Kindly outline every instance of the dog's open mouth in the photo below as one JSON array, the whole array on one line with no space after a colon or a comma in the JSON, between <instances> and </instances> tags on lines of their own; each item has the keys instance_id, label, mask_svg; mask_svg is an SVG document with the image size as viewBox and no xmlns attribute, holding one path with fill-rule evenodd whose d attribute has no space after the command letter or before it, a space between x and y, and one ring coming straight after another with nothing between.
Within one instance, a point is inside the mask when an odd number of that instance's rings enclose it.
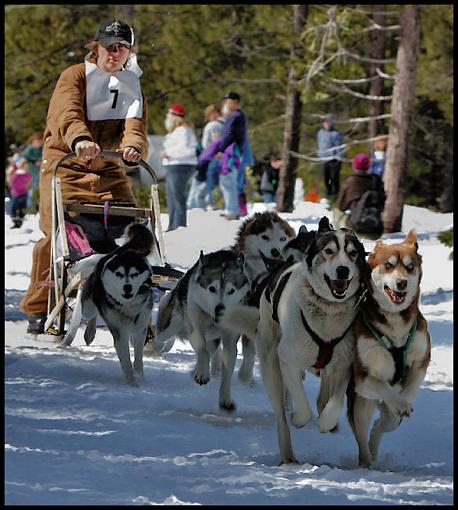
<instances>
[{"instance_id":1,"label":"dog's open mouth","mask_svg":"<svg viewBox=\"0 0 458 510\"><path fill-rule=\"evenodd\" d=\"M384 287L385 292L393 303L396 304L402 304L404 301L407 293L405 292L401 292L395 291L390 288L386 285Z\"/></svg>"},{"instance_id":2,"label":"dog's open mouth","mask_svg":"<svg viewBox=\"0 0 458 510\"><path fill-rule=\"evenodd\" d=\"M340 279L332 280L325 274L325 279L334 297L338 299L343 299L345 296L349 286L351 279Z\"/></svg>"}]
</instances>

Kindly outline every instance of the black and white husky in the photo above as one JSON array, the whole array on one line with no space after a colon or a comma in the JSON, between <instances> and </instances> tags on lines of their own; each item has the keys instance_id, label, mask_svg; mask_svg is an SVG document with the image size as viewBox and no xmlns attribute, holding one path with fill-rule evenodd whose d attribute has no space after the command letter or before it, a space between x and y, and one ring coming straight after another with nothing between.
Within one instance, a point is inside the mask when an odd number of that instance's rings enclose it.
<instances>
[{"instance_id":1,"label":"black and white husky","mask_svg":"<svg viewBox=\"0 0 458 510\"><path fill-rule=\"evenodd\" d=\"M356 308L365 262L365 249L352 231L345 229L334 230L326 217L320 219L318 231L303 260L287 267L281 272L274 275L261 297L259 309L239 306L224 314L222 324L255 338L263 382L275 413L280 454L280 463L297 462L293 453L289 429L285 413L285 393L290 394L296 408L291 418L292 424L300 429L313 417L303 385L304 370L320 376L321 382L317 405L319 414L318 427L321 432L329 432L335 428L342 408L345 392L350 379L355 339L352 328L356 315Z\"/></svg>"},{"instance_id":2,"label":"black and white husky","mask_svg":"<svg viewBox=\"0 0 458 510\"><path fill-rule=\"evenodd\" d=\"M141 224L131 224L126 229L127 243L99 260L94 270L85 283L82 294L82 312L88 323L84 336L86 343L90 344L95 336L95 328L97 313L103 318L113 337L116 350L126 382L133 386L139 386L134 374L130 358L129 341L133 344L135 357L134 366L135 371L141 378L143 374L143 347L145 342L147 325L150 317L153 305L152 280L153 270L146 258L153 248L154 238L150 230Z\"/></svg>"},{"instance_id":3,"label":"black and white husky","mask_svg":"<svg viewBox=\"0 0 458 510\"><path fill-rule=\"evenodd\" d=\"M231 398L231 379L237 356L237 348L238 334L221 328L219 321L221 314L235 304L243 302L249 290L249 283L245 268L244 256L231 250L220 250L206 255L201 252L199 259L194 265L182 278L171 292L163 298L159 306L156 330L157 334L153 341L153 349L159 353L167 348L167 341L176 337L189 340L197 356L197 360L193 375L195 382L201 385L207 384L210 379L210 357L219 346L214 340L221 338L222 348L221 380L219 395L219 408L231 411L235 409L235 405Z\"/></svg>"},{"instance_id":4,"label":"black and white husky","mask_svg":"<svg viewBox=\"0 0 458 510\"><path fill-rule=\"evenodd\" d=\"M250 282L250 301L256 300L257 291L261 283L273 269L279 267L286 260L284 250L285 246L295 238L295 230L274 211L265 211L256 213L245 220L237 232L235 243L231 248L235 251L243 254L246 262L247 272ZM253 371L256 353L254 341L247 336L243 336L242 343L243 361L237 374L241 382L250 385L254 385Z\"/></svg>"}]
</instances>

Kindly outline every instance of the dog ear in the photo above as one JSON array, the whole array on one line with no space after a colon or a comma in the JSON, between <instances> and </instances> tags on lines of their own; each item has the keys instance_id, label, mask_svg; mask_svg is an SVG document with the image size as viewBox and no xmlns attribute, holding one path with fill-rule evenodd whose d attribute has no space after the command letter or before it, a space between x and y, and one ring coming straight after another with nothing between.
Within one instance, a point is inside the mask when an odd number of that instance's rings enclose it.
<instances>
[{"instance_id":1,"label":"dog ear","mask_svg":"<svg viewBox=\"0 0 458 510\"><path fill-rule=\"evenodd\" d=\"M324 216L320 219L318 227L318 234L320 235L326 232L334 230L334 229L331 223L330 225L329 219L325 216Z\"/></svg>"},{"instance_id":2,"label":"dog ear","mask_svg":"<svg viewBox=\"0 0 458 510\"><path fill-rule=\"evenodd\" d=\"M405 243L414 245L418 250L418 246L416 233L414 229L411 229L408 233L404 242Z\"/></svg>"},{"instance_id":3,"label":"dog ear","mask_svg":"<svg viewBox=\"0 0 458 510\"><path fill-rule=\"evenodd\" d=\"M301 225L298 232L298 236L300 234L304 234L308 232L308 230L306 226L305 225Z\"/></svg>"}]
</instances>

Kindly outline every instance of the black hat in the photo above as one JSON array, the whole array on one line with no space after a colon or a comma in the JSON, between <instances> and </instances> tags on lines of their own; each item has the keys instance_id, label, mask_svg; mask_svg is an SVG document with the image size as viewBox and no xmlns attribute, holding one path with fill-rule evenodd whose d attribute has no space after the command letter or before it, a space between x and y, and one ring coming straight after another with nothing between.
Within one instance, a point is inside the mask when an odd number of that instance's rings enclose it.
<instances>
[{"instance_id":1,"label":"black hat","mask_svg":"<svg viewBox=\"0 0 458 510\"><path fill-rule=\"evenodd\" d=\"M224 95L223 100L228 99L230 99L240 101L241 99L240 95L238 93L234 92L229 92Z\"/></svg>"},{"instance_id":2,"label":"black hat","mask_svg":"<svg viewBox=\"0 0 458 510\"><path fill-rule=\"evenodd\" d=\"M134 35L132 30L129 25L119 20L115 19L101 24L96 35L95 39L99 41L101 45L105 48L113 44L123 44L130 47L134 44Z\"/></svg>"}]
</instances>

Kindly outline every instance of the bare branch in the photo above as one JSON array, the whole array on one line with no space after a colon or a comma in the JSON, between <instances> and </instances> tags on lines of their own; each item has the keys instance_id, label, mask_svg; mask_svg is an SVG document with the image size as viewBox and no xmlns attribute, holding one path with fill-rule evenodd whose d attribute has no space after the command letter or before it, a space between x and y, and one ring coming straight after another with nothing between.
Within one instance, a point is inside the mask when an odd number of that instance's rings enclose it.
<instances>
[{"instance_id":1,"label":"bare branch","mask_svg":"<svg viewBox=\"0 0 458 510\"><path fill-rule=\"evenodd\" d=\"M355 97L361 98L366 100L383 101L389 101L392 99L392 95L388 96L380 96L368 95L356 92L343 85L338 87L328 84L324 84L325 87L330 90L336 92L342 92L347 93Z\"/></svg>"},{"instance_id":2,"label":"bare branch","mask_svg":"<svg viewBox=\"0 0 458 510\"><path fill-rule=\"evenodd\" d=\"M364 117L360 117L343 120L334 119L332 123L339 124L349 123L368 122L374 120L383 119L391 117L391 114L383 114L381 115ZM310 117L322 119L326 117L325 115L310 113L306 113L304 117Z\"/></svg>"},{"instance_id":3,"label":"bare branch","mask_svg":"<svg viewBox=\"0 0 458 510\"><path fill-rule=\"evenodd\" d=\"M342 79L330 78L330 79L333 83L342 84L363 84L374 81L380 79L380 76L374 76L370 77L357 79Z\"/></svg>"},{"instance_id":4,"label":"bare branch","mask_svg":"<svg viewBox=\"0 0 458 510\"><path fill-rule=\"evenodd\" d=\"M344 48L341 48L341 52L356 60L366 62L383 64L384 63L390 63L395 62L395 58L381 59L375 59L368 57L362 57L356 54L352 53Z\"/></svg>"},{"instance_id":5,"label":"bare branch","mask_svg":"<svg viewBox=\"0 0 458 510\"><path fill-rule=\"evenodd\" d=\"M376 71L378 75L384 79L391 80L395 80L395 76L389 75L383 72L380 68L376 68Z\"/></svg>"},{"instance_id":6,"label":"bare branch","mask_svg":"<svg viewBox=\"0 0 458 510\"><path fill-rule=\"evenodd\" d=\"M398 30L400 29L400 25L398 25L382 26L374 22L371 26L361 30L360 32L367 32L377 30L382 30L387 31L394 30Z\"/></svg>"},{"instance_id":7,"label":"bare branch","mask_svg":"<svg viewBox=\"0 0 458 510\"><path fill-rule=\"evenodd\" d=\"M294 157L312 162L319 163L330 160L334 159L338 159L343 162L351 162L350 159L341 158L337 158L333 155L326 157L322 157L310 156L305 154L301 154L290 150L290 154ZM351 146L354 145L370 142L381 138L381 135L377 136L360 140L353 140L332 148L337 149L344 149L344 151Z\"/></svg>"}]
</instances>

